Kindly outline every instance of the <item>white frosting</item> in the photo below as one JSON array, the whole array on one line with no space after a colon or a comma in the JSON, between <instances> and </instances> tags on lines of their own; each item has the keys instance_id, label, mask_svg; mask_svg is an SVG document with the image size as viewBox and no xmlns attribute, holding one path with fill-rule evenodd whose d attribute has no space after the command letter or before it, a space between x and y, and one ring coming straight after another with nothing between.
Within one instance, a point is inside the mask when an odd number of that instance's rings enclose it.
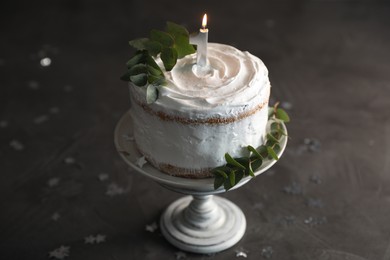
<instances>
[{"instance_id":1,"label":"white frosting","mask_svg":"<svg viewBox=\"0 0 390 260\"><path fill-rule=\"evenodd\" d=\"M225 164L224 155L227 151L234 157L244 156L247 152L245 148L247 145L258 146L262 144L267 121L268 101L270 90L268 71L261 60L247 52L242 52L231 46L213 43L209 43L208 48L208 54L209 68L199 70L196 65L196 54L189 55L179 60L171 72L164 72L169 85L159 87L160 95L157 101L151 105L145 110L145 97L146 87L130 86L132 102L131 117L132 115L135 130L134 135L138 148L157 165L161 163L171 165L182 168L199 169L216 167ZM220 124L204 123L209 120L214 118L227 119L234 119ZM170 118L159 118L158 113L170 116ZM203 123L193 123L198 120ZM180 120L173 120L173 118L180 118ZM189 124L186 120L190 120Z\"/></svg>"}]
</instances>

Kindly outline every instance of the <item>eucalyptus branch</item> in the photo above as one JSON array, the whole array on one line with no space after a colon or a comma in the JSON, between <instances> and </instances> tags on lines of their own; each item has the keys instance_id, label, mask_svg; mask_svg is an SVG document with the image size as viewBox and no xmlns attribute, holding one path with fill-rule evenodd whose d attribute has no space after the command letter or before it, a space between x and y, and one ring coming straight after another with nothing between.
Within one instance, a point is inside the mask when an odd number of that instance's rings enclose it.
<instances>
[{"instance_id":1,"label":"eucalyptus branch","mask_svg":"<svg viewBox=\"0 0 390 260\"><path fill-rule=\"evenodd\" d=\"M140 38L129 41L129 45L137 50L133 57L127 62L127 71L121 78L122 80L132 82L135 86L142 87L147 86L147 102L150 103L154 102L158 97L158 88L155 86L165 85L165 79L163 70L168 71L172 70L178 59L195 52L194 48L189 42L189 32L182 26L168 21L165 30L166 31L154 30L150 32L149 38ZM154 61L159 57L163 63L164 67L163 69Z\"/></svg>"},{"instance_id":2,"label":"eucalyptus branch","mask_svg":"<svg viewBox=\"0 0 390 260\"><path fill-rule=\"evenodd\" d=\"M230 189L240 182L242 178L248 176L255 177L254 172L262 166L263 161L271 159L278 160L277 154L280 150L280 142L282 137L287 135L283 129L282 122L286 123L290 121L288 114L282 109L277 107L279 103L276 103L273 109L269 109L269 120L273 121L270 126L271 130L267 135L265 144L257 148L257 149L251 146L247 146L249 153L249 157L232 158L231 154L225 153L225 159L227 163L223 166L215 168L211 171L215 177L214 182L214 189L217 189L223 185L226 191Z\"/></svg>"}]
</instances>

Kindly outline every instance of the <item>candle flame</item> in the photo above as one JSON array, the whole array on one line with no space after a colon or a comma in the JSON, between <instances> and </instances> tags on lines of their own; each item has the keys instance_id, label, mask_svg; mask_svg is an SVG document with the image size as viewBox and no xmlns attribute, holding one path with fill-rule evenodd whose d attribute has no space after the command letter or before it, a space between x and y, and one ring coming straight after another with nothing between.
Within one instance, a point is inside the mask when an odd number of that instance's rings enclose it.
<instances>
[{"instance_id":1,"label":"candle flame","mask_svg":"<svg viewBox=\"0 0 390 260\"><path fill-rule=\"evenodd\" d=\"M202 25L203 29L206 29L207 23L207 14L204 14L202 22Z\"/></svg>"}]
</instances>

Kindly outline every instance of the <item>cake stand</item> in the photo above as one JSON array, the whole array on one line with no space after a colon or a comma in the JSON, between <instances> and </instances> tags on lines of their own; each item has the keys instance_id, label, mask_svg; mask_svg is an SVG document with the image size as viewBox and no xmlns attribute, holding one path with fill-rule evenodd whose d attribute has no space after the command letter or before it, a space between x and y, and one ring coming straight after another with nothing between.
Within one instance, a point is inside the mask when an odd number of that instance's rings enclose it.
<instances>
[{"instance_id":1,"label":"cake stand","mask_svg":"<svg viewBox=\"0 0 390 260\"><path fill-rule=\"evenodd\" d=\"M170 176L160 171L147 163L142 166L139 161L142 156L137 150L133 138L133 128L129 113L125 113L117 124L114 135L114 141L117 150L126 163L139 173L150 178L166 188L189 196L185 196L175 201L167 207L160 219L160 228L164 237L173 245L182 250L195 253L202 253L206 254L219 252L233 246L243 237L246 227L246 220L242 211L238 206L226 199L218 196L212 196L227 191L222 187L214 190L214 178L194 179ZM263 164L255 173L256 176L264 172L277 162L275 160L264 160ZM249 176L243 178L240 182L229 191L236 189L250 181L253 178ZM287 144L287 137L283 137L280 143L281 148L278 154L279 159L282 154ZM285 125L283 124L284 130L287 132Z\"/></svg>"}]
</instances>

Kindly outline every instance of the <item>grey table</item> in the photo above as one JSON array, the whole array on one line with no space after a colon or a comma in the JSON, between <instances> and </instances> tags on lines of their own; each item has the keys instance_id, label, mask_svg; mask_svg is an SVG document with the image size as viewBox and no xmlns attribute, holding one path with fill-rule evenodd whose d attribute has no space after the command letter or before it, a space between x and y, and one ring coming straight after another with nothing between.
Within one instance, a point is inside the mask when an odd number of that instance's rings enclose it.
<instances>
[{"instance_id":1,"label":"grey table","mask_svg":"<svg viewBox=\"0 0 390 260\"><path fill-rule=\"evenodd\" d=\"M238 258L259 259L350 259L390 260L390 254L390 46L390 3L382 1L225 1L220 3L208 1L104 1L68 0L64 1L1 1L0 8L0 247L0 259L43 259L68 255L67 259L234 259ZM288 125L291 139L283 158L269 171L243 187L224 196L240 206L245 213L248 225L245 237L232 249L213 255L184 254L166 242L154 224L165 207L180 196L129 170L115 150L113 143L113 130L120 117L130 107L126 84L119 79L132 52L126 41L146 35L152 28L162 28L166 20L186 25L190 31L197 31L204 10L209 14L209 41L224 43L249 51L263 60L269 69L272 86L272 102L280 101L294 120Z\"/></svg>"}]
</instances>

